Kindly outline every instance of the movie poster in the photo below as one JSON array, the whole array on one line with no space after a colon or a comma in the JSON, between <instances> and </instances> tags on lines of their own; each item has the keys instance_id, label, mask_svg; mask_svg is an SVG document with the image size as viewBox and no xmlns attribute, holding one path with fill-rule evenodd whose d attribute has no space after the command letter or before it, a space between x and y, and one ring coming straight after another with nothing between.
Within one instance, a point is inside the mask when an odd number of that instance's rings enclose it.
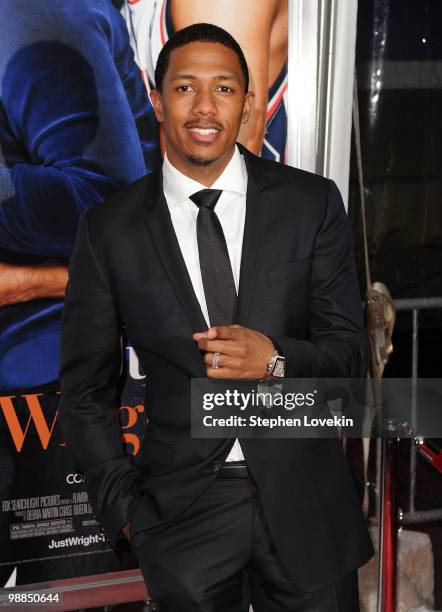
<instances>
[{"instance_id":1,"label":"movie poster","mask_svg":"<svg viewBox=\"0 0 442 612\"><path fill-rule=\"evenodd\" d=\"M0 517L1 540L0 555L0 573L4 583L14 574L14 584L27 584L41 581L114 571L136 567L136 562L124 537L115 550L108 542L105 534L96 520L85 489L83 475L74 470L69 451L61 436L57 421L58 392L49 393L34 391L0 396L1 424L0 470L2 475L0 483L1 498ZM137 457L144 431L145 413L143 402L145 376L138 372L138 361L132 349L128 349L129 355L127 379L116 414L121 426L121 437L126 451ZM129 379L131 369L137 372L135 379Z\"/></svg>"},{"instance_id":2,"label":"movie poster","mask_svg":"<svg viewBox=\"0 0 442 612\"><path fill-rule=\"evenodd\" d=\"M120 549L112 549L94 517L81 476L73 467L69 451L61 437L57 419L60 327L69 258L74 244L80 214L156 168L161 162L162 143L149 98L159 51L173 32L195 22L210 22L225 28L240 42L248 61L255 104L250 123L240 133L240 141L253 152L278 161L286 161L288 0L269 0L265 3L243 0L240 11L234 0L220 0L215 3L198 0L93 0L32 0L3 0L2 9L7 18L0 23L0 545L0 586L31 583L46 579L65 578L136 567L136 562L123 538ZM122 442L136 460L146 418L143 396L149 373L140 372L134 348L123 342L122 395L114 417L120 420Z\"/></svg>"}]
</instances>

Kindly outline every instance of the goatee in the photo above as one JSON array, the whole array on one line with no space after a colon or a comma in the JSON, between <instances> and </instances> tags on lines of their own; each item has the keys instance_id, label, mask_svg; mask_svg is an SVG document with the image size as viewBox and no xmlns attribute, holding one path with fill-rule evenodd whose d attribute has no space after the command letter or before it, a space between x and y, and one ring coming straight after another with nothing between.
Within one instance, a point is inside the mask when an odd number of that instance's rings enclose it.
<instances>
[{"instance_id":1,"label":"goatee","mask_svg":"<svg viewBox=\"0 0 442 612\"><path fill-rule=\"evenodd\" d=\"M189 162L196 166L207 166L215 162L217 160L215 159L211 159L201 158L197 156L190 154L189 154L185 156Z\"/></svg>"}]
</instances>

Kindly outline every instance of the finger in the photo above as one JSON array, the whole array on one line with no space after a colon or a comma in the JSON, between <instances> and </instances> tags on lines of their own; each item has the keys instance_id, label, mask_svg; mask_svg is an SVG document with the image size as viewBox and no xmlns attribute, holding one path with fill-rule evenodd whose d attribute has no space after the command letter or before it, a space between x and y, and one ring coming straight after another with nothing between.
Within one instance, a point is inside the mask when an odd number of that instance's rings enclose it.
<instances>
[{"instance_id":1,"label":"finger","mask_svg":"<svg viewBox=\"0 0 442 612\"><path fill-rule=\"evenodd\" d=\"M232 357L224 354L220 354L218 358L218 368L214 369L218 369L222 367L226 367L234 369L240 368L241 364L239 360ZM213 363L214 355L216 353L206 352L203 358L205 364L211 367Z\"/></svg>"},{"instance_id":2,"label":"finger","mask_svg":"<svg viewBox=\"0 0 442 612\"><path fill-rule=\"evenodd\" d=\"M234 324L236 325L220 326L212 329L216 329L216 338L226 340L235 340L240 336L239 331L241 328L241 326Z\"/></svg>"},{"instance_id":3,"label":"finger","mask_svg":"<svg viewBox=\"0 0 442 612\"><path fill-rule=\"evenodd\" d=\"M210 340L203 338L198 342L198 346L200 350L208 352L218 352L227 355L237 355L241 353L241 347L236 343L231 341L225 340Z\"/></svg>"},{"instance_id":4,"label":"finger","mask_svg":"<svg viewBox=\"0 0 442 612\"><path fill-rule=\"evenodd\" d=\"M203 338L213 339L217 337L217 328L210 328L209 330L201 332L194 333L192 337L196 341L198 341Z\"/></svg>"},{"instance_id":5,"label":"finger","mask_svg":"<svg viewBox=\"0 0 442 612\"><path fill-rule=\"evenodd\" d=\"M209 378L226 379L240 379L245 378L241 370L234 368L226 367L222 367L216 368L206 367L206 373Z\"/></svg>"},{"instance_id":6,"label":"finger","mask_svg":"<svg viewBox=\"0 0 442 612\"><path fill-rule=\"evenodd\" d=\"M207 336L210 340L214 339L218 337L218 328L214 327L212 328L210 328L207 332Z\"/></svg>"},{"instance_id":7,"label":"finger","mask_svg":"<svg viewBox=\"0 0 442 612\"><path fill-rule=\"evenodd\" d=\"M200 339L207 338L207 333L206 331L204 332L199 332L195 333L192 335L193 339L194 340L198 342Z\"/></svg>"},{"instance_id":8,"label":"finger","mask_svg":"<svg viewBox=\"0 0 442 612\"><path fill-rule=\"evenodd\" d=\"M206 365L212 366L215 354L214 352L206 352L204 355L203 360ZM222 357L220 353L218 359L218 364L221 365L221 363Z\"/></svg>"}]
</instances>

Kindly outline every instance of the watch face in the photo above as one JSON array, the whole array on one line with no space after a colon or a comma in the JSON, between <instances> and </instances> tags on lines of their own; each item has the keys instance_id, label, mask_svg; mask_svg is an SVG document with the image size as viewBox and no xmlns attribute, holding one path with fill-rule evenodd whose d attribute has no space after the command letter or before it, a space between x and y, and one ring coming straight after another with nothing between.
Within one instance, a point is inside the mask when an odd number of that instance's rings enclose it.
<instances>
[{"instance_id":1,"label":"watch face","mask_svg":"<svg viewBox=\"0 0 442 612\"><path fill-rule=\"evenodd\" d=\"M285 371L285 358L280 356L278 356L275 363L272 374L274 376L280 378L284 377Z\"/></svg>"}]
</instances>

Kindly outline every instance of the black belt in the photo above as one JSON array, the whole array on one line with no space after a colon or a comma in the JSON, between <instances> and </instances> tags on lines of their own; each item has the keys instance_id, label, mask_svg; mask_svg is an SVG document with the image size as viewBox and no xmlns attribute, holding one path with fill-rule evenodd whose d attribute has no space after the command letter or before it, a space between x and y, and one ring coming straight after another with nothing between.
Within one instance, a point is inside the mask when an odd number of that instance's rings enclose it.
<instances>
[{"instance_id":1,"label":"black belt","mask_svg":"<svg viewBox=\"0 0 442 612\"><path fill-rule=\"evenodd\" d=\"M218 472L217 477L227 479L232 478L249 478L249 472L245 461L228 461L222 464Z\"/></svg>"}]
</instances>

